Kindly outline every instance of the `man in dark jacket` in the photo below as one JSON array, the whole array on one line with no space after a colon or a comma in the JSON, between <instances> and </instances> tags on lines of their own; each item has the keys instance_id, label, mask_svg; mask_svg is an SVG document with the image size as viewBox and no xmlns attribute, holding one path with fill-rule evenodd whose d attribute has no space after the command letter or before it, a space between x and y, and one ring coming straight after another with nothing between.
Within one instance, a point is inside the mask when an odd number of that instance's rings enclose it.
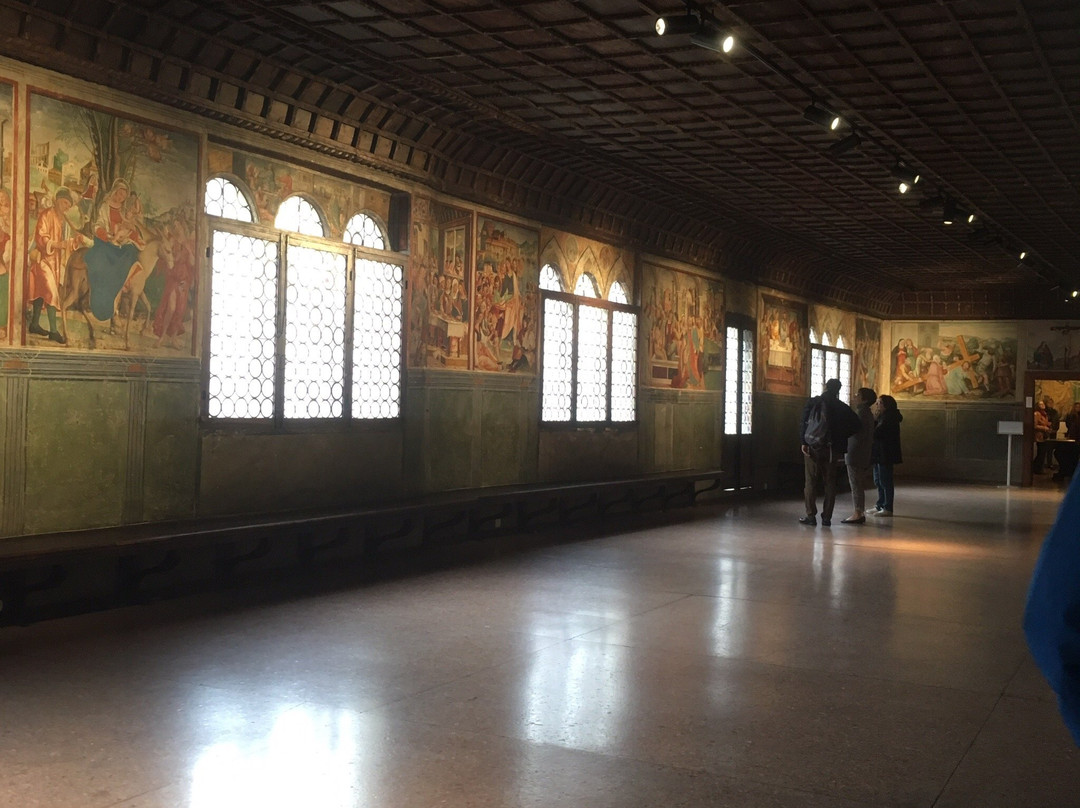
<instances>
[{"instance_id":1,"label":"man in dark jacket","mask_svg":"<svg viewBox=\"0 0 1080 808\"><path fill-rule=\"evenodd\" d=\"M798 521L806 525L816 525L817 510L815 490L818 480L822 481L824 496L821 512L823 526L830 526L835 501L838 469L846 451L848 438L860 428L860 419L847 404L839 400L839 392L842 386L839 379L830 379L825 383L823 394L809 399L803 410L801 426L802 446L805 476L804 495L806 515ZM826 427L821 437L817 428L819 411L824 413Z\"/></svg>"}]
</instances>

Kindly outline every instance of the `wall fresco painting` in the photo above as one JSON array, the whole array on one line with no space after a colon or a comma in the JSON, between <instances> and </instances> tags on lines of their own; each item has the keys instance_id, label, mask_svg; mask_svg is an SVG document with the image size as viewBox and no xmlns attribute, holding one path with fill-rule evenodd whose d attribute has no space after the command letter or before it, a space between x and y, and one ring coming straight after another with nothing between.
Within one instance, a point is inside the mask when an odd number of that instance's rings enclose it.
<instances>
[{"instance_id":1,"label":"wall fresco painting","mask_svg":"<svg viewBox=\"0 0 1080 808\"><path fill-rule=\"evenodd\" d=\"M11 84L0 82L0 344L10 344L16 330L10 326L13 316L14 291L11 276L13 252L12 190L13 186L15 157L14 152L14 89Z\"/></svg>"},{"instance_id":2,"label":"wall fresco painting","mask_svg":"<svg viewBox=\"0 0 1080 808\"><path fill-rule=\"evenodd\" d=\"M854 381L853 386L856 390L863 387L878 391L878 385L882 382L880 370L881 344L881 335L882 327L879 321L855 317L855 337L853 353L853 367Z\"/></svg>"},{"instance_id":3,"label":"wall fresco painting","mask_svg":"<svg viewBox=\"0 0 1080 808\"><path fill-rule=\"evenodd\" d=\"M919 322L893 324L889 360L890 387L893 397L966 400L1016 398L1017 326L1012 323L980 322Z\"/></svg>"},{"instance_id":4,"label":"wall fresco painting","mask_svg":"<svg viewBox=\"0 0 1080 808\"><path fill-rule=\"evenodd\" d=\"M558 267L564 283L564 291L571 293L575 290L578 279L584 274L590 275L596 281L600 296L608 300L612 284L618 282L622 284L628 300L633 301L632 269L635 264L632 253L593 240L559 231L545 228L541 230L542 249L539 262L541 266L548 264Z\"/></svg>"},{"instance_id":5,"label":"wall fresco painting","mask_svg":"<svg viewBox=\"0 0 1080 808\"><path fill-rule=\"evenodd\" d=\"M409 366L460 369L469 369L469 276L472 216L469 212L436 203L428 198L414 195L412 205L413 248L409 260Z\"/></svg>"},{"instance_id":6,"label":"wall fresco painting","mask_svg":"<svg viewBox=\"0 0 1080 808\"><path fill-rule=\"evenodd\" d=\"M214 146L209 149L208 165L211 174L225 174L240 179L251 193L259 222L272 226L281 202L292 195L301 194L313 202L323 216L328 229L327 238L341 239L349 220L357 213L364 212L371 214L385 227L389 217L390 195L386 192L339 180L299 167L236 150Z\"/></svg>"},{"instance_id":7,"label":"wall fresco painting","mask_svg":"<svg viewBox=\"0 0 1080 808\"><path fill-rule=\"evenodd\" d=\"M28 245L25 290L25 338L27 346L126 351L169 356L192 355L197 277L195 217L199 170L199 141L196 135L122 117L33 92L29 101L28 181L26 202Z\"/></svg>"},{"instance_id":8,"label":"wall fresco painting","mask_svg":"<svg viewBox=\"0 0 1080 808\"><path fill-rule=\"evenodd\" d=\"M840 347L851 349L854 343L855 333L855 314L828 306L812 304L809 308L809 325L820 340L824 340L828 335L828 345L832 347ZM842 347L837 343L841 336L843 341Z\"/></svg>"},{"instance_id":9,"label":"wall fresco painting","mask_svg":"<svg viewBox=\"0 0 1080 808\"><path fill-rule=\"evenodd\" d=\"M1028 327L1024 334L1026 367L1031 370L1063 370L1080 369L1080 325L1060 322L1055 324L1041 323Z\"/></svg>"},{"instance_id":10,"label":"wall fresco painting","mask_svg":"<svg viewBox=\"0 0 1080 808\"><path fill-rule=\"evenodd\" d=\"M538 291L539 274L538 255L539 234L535 231L485 216L479 216L476 235L475 288L473 331L474 352L473 366L477 370L535 374L539 324Z\"/></svg>"},{"instance_id":11,"label":"wall fresco painting","mask_svg":"<svg viewBox=\"0 0 1080 808\"><path fill-rule=\"evenodd\" d=\"M723 347L724 289L721 284L698 275L647 264L643 278L643 328L647 337L646 384L654 387L723 390Z\"/></svg>"},{"instance_id":12,"label":"wall fresco painting","mask_svg":"<svg viewBox=\"0 0 1080 808\"><path fill-rule=\"evenodd\" d=\"M806 364L808 347L808 313L806 304L791 301L762 293L760 306L758 347L759 351L758 373L759 383L758 389L767 392L802 396L806 395Z\"/></svg>"}]
</instances>

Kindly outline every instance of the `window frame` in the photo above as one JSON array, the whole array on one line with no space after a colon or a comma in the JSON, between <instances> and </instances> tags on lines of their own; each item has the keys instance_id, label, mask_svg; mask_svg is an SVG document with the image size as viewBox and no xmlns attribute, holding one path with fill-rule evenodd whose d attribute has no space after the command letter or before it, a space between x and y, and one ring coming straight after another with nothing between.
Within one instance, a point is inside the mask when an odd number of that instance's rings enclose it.
<instances>
[{"instance_id":1,"label":"window frame","mask_svg":"<svg viewBox=\"0 0 1080 808\"><path fill-rule=\"evenodd\" d=\"M629 430L637 428L639 419L640 367L640 307L630 304L615 303L602 297L587 297L563 291L540 290L540 356L538 377L540 390L538 415L540 427L545 430L560 431L583 429ZM579 346L579 313L581 304L609 311L607 326L607 355L606 420L576 420L577 406L577 361ZM571 335L571 418L566 421L546 421L543 416L543 394L544 378L543 351L546 328L546 316L544 300L551 298L570 304L573 308ZM612 368L614 319L610 314L616 310L634 315L635 321L634 419L625 421L611 421L612 401ZM564 277L558 265L551 264L558 274L561 283Z\"/></svg>"},{"instance_id":2,"label":"window frame","mask_svg":"<svg viewBox=\"0 0 1080 808\"><path fill-rule=\"evenodd\" d=\"M850 390L850 398L855 397L852 388L854 372L853 349L839 348L818 342L809 343L810 351L809 358L811 395L819 395L824 388L824 383L830 378L827 372L815 391L816 380L812 378L814 365L814 351L821 351L823 355L823 362L827 360L828 354L836 354L838 368L840 364L839 357L845 354L848 358L848 372L849 378L840 380L842 384L842 389Z\"/></svg>"},{"instance_id":3,"label":"window frame","mask_svg":"<svg viewBox=\"0 0 1080 808\"><path fill-rule=\"evenodd\" d=\"M206 292L202 336L205 353L200 406L200 423L209 430L244 431L252 434L269 433L300 433L354 429L377 430L401 424L404 418L406 390L406 353L405 349L407 260L406 254L355 245L340 238L309 236L256 221L251 223L205 214L205 201L202 215L205 222L208 288ZM214 276L214 234L218 231L275 242L278 250L277 303L274 346L275 354L273 414L270 418L214 417L209 412L212 300ZM346 257L345 312L345 332L342 383L342 411L340 416L312 418L285 418L285 378L288 312L289 246L310 248L342 255ZM400 346L398 361L398 414L388 418L359 418L352 415L353 379L355 357L356 262L360 258L398 266L401 270L401 324L398 335ZM229 175L213 175L207 182L220 177L235 185L250 202L251 198L245 185ZM384 229L383 236L389 244L389 239Z\"/></svg>"},{"instance_id":4,"label":"window frame","mask_svg":"<svg viewBox=\"0 0 1080 808\"><path fill-rule=\"evenodd\" d=\"M724 419L723 432L724 437L735 437L750 436L754 434L753 420L754 408L754 384L758 361L756 345L757 325L755 320L751 317L729 311L724 318L724 361L725 365L724 382L723 415ZM736 390L734 415L735 431L727 432L728 404L728 363L733 363L737 369L736 376L740 383L740 389ZM744 411L742 393L744 387L748 388L750 395L750 428L746 432L742 428ZM732 357L728 348L728 329L733 329L737 332L738 356ZM742 371L742 353L747 345L750 349L751 367L748 378Z\"/></svg>"}]
</instances>

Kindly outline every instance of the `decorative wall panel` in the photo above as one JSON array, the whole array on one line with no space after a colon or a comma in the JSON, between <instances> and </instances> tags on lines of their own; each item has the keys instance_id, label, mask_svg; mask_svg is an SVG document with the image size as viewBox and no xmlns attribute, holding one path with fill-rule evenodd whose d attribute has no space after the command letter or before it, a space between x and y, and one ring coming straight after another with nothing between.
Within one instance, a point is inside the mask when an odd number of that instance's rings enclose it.
<instances>
[{"instance_id":1,"label":"decorative wall panel","mask_svg":"<svg viewBox=\"0 0 1080 808\"><path fill-rule=\"evenodd\" d=\"M474 349L473 368L479 370L532 374L536 372L539 319L538 283L539 279L538 250L539 235L536 231L485 216L479 216L477 225L474 315L473 326Z\"/></svg>"},{"instance_id":2,"label":"decorative wall panel","mask_svg":"<svg viewBox=\"0 0 1080 808\"><path fill-rule=\"evenodd\" d=\"M792 301L764 293L760 296L760 312L758 324L758 343L759 357L757 373L759 391L798 396L807 395L808 315L806 304Z\"/></svg>"},{"instance_id":3,"label":"decorative wall panel","mask_svg":"<svg viewBox=\"0 0 1080 808\"><path fill-rule=\"evenodd\" d=\"M961 322L896 322L892 324L889 360L890 390L898 398L952 399L962 401L993 399L1015 400L1017 395L1017 327L1014 323L965 321Z\"/></svg>"},{"instance_id":4,"label":"decorative wall panel","mask_svg":"<svg viewBox=\"0 0 1080 808\"><path fill-rule=\"evenodd\" d=\"M855 317L854 365L854 388L865 387L879 392L885 392L884 388L879 390L877 385L886 383L881 374L881 335L882 327L881 322Z\"/></svg>"},{"instance_id":5,"label":"decorative wall panel","mask_svg":"<svg viewBox=\"0 0 1080 808\"><path fill-rule=\"evenodd\" d=\"M723 390L724 341L722 336L724 319L724 287L719 283L699 275L645 263L643 277L643 329L647 337L647 357L645 361L645 384L654 387Z\"/></svg>"}]
</instances>

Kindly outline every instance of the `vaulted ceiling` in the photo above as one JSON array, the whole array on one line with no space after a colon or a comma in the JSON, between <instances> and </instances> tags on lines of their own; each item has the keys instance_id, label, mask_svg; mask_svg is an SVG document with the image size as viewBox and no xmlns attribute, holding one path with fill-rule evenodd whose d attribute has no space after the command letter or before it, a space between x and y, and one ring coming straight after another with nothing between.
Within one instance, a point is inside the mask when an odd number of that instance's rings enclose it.
<instances>
[{"instance_id":1,"label":"vaulted ceiling","mask_svg":"<svg viewBox=\"0 0 1080 808\"><path fill-rule=\"evenodd\" d=\"M1062 293L1080 285L1080 5L1074 0L760 0L699 5L742 44L725 56L694 46L687 35L656 36L655 18L683 14L680 0L32 0L0 0L0 51L168 103L493 205L877 314L957 314L982 310L1017 316L1070 312ZM842 155L828 149L852 129L831 132L802 117L812 98L853 123L863 142ZM924 176L914 191L901 196L889 169L899 156ZM931 202L947 195L978 217L946 227Z\"/></svg>"}]
</instances>

